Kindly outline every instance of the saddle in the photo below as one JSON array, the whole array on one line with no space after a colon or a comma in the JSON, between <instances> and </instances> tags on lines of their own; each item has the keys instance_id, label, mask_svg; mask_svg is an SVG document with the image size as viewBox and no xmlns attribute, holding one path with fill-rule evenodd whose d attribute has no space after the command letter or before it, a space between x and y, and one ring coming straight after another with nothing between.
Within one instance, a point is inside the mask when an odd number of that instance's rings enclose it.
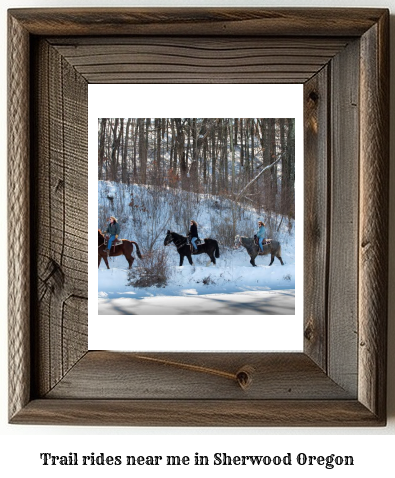
<instances>
[{"instance_id":1,"label":"saddle","mask_svg":"<svg viewBox=\"0 0 395 478\"><path fill-rule=\"evenodd\" d=\"M112 244L112 248L114 248L114 253L115 251L115 246L121 245L123 242L122 240L118 238L119 239L114 239L114 240ZM104 239L104 245L107 246L109 237L107 236L105 236Z\"/></svg>"},{"instance_id":2,"label":"saddle","mask_svg":"<svg viewBox=\"0 0 395 478\"><path fill-rule=\"evenodd\" d=\"M187 240L187 244L190 245L191 251L192 254L196 254L197 252L194 248L192 244L190 236L188 236ZM196 245L202 244L203 242L199 237L196 241Z\"/></svg>"},{"instance_id":3,"label":"saddle","mask_svg":"<svg viewBox=\"0 0 395 478\"><path fill-rule=\"evenodd\" d=\"M262 242L262 246L268 245L271 244L272 240L273 239L266 239ZM255 234L254 236L254 240L255 246L256 244L259 248L259 239ZM261 254L261 252L258 253Z\"/></svg>"}]
</instances>

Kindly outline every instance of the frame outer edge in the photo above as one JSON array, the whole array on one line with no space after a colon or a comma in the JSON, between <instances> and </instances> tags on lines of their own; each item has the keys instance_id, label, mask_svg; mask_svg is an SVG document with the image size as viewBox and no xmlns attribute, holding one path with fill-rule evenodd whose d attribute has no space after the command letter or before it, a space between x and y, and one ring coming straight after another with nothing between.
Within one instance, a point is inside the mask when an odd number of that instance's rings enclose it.
<instances>
[{"instance_id":1,"label":"frame outer edge","mask_svg":"<svg viewBox=\"0 0 395 478\"><path fill-rule=\"evenodd\" d=\"M359 400L380 419L385 419L386 409L386 357L388 281L388 235L389 213L389 15L388 10L374 26L361 37L361 74L360 109L361 113L360 138L360 191L359 288Z\"/></svg>"},{"instance_id":2,"label":"frame outer edge","mask_svg":"<svg viewBox=\"0 0 395 478\"><path fill-rule=\"evenodd\" d=\"M360 133L360 200L359 251L359 366L358 400L360 404L372 413L381 424L385 421L386 337L388 266L380 251L388 251L388 231L389 107L389 14L387 9L373 27L361 37L360 111L366 114L361 114ZM29 115L29 33L18 19L11 13L8 18L8 166L8 220L14 224L13 241L9 243L9 303L9 419L15 423L18 415L23 415L30 398L30 220Z\"/></svg>"},{"instance_id":3,"label":"frame outer edge","mask_svg":"<svg viewBox=\"0 0 395 478\"><path fill-rule=\"evenodd\" d=\"M67 7L65 8L16 8L10 10L13 16L34 35L119 35L123 34L142 35L179 35L260 36L264 30L265 35L286 36L302 35L315 36L360 36L368 29L372 27L386 9L380 8L343 8L263 7L157 7L85 7L79 8Z\"/></svg>"},{"instance_id":4,"label":"frame outer edge","mask_svg":"<svg viewBox=\"0 0 395 478\"><path fill-rule=\"evenodd\" d=\"M29 148L29 34L11 14L8 18L8 188L8 220L13 226L12 240L8 245L9 256L8 263L8 318L9 340L8 344L9 370L9 415L10 419L29 402L30 398L30 229L29 225L30 219L29 197L30 193Z\"/></svg>"}]
</instances>

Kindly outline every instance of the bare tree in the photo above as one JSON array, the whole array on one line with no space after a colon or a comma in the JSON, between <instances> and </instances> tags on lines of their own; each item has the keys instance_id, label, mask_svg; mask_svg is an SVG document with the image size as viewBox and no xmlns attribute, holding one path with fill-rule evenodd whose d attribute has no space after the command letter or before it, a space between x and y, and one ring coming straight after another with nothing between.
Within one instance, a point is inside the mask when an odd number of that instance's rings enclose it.
<instances>
[{"instance_id":1,"label":"bare tree","mask_svg":"<svg viewBox=\"0 0 395 478\"><path fill-rule=\"evenodd\" d=\"M132 183L167 185L181 190L210 193L215 196L247 201L258 208L276 214L281 213L292 217L294 213L295 145L294 119L256 118L101 118L98 124L98 178L102 179ZM199 196L195 196L196 204L199 200Z\"/></svg>"},{"instance_id":2,"label":"bare tree","mask_svg":"<svg viewBox=\"0 0 395 478\"><path fill-rule=\"evenodd\" d=\"M140 181L144 184L146 184L147 164L147 144L145 138L145 122L143 118L138 118L139 138L139 152L140 174Z\"/></svg>"},{"instance_id":3,"label":"bare tree","mask_svg":"<svg viewBox=\"0 0 395 478\"><path fill-rule=\"evenodd\" d=\"M116 118L114 124L112 128L113 133L112 137L113 137L111 153L111 181L117 181L117 173L118 167L119 151L122 133L122 127L121 129L120 124L122 125L123 120Z\"/></svg>"},{"instance_id":4,"label":"bare tree","mask_svg":"<svg viewBox=\"0 0 395 478\"><path fill-rule=\"evenodd\" d=\"M100 120L99 137L98 159L98 176L99 180L103 180L103 167L105 151L105 147L106 129L107 118L103 118Z\"/></svg>"}]
</instances>

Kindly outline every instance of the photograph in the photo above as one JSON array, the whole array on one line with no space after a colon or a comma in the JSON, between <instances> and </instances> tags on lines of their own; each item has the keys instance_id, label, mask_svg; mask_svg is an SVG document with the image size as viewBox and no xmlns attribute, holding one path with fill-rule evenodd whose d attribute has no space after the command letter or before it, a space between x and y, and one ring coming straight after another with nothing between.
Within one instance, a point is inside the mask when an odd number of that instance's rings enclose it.
<instances>
[{"instance_id":1,"label":"photograph","mask_svg":"<svg viewBox=\"0 0 395 478\"><path fill-rule=\"evenodd\" d=\"M295 118L98 118L98 288L99 314L238 314L293 315L295 307Z\"/></svg>"}]
</instances>

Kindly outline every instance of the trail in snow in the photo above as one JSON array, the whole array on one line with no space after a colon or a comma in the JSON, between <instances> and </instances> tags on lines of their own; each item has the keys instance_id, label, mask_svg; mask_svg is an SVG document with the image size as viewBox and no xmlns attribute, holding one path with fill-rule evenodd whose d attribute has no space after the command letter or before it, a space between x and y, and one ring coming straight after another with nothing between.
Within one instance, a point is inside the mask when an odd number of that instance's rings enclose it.
<instances>
[{"instance_id":1,"label":"trail in snow","mask_svg":"<svg viewBox=\"0 0 395 478\"><path fill-rule=\"evenodd\" d=\"M240 292L232 294L218 294L170 297L166 296L158 297L148 297L139 299L129 298L107 299L99 299L99 315L204 315L208 314L219 315L237 315L241 314L254 315L293 315L295 311L295 293L293 289L283 291L273 291L269 292L259 291Z\"/></svg>"}]
</instances>

